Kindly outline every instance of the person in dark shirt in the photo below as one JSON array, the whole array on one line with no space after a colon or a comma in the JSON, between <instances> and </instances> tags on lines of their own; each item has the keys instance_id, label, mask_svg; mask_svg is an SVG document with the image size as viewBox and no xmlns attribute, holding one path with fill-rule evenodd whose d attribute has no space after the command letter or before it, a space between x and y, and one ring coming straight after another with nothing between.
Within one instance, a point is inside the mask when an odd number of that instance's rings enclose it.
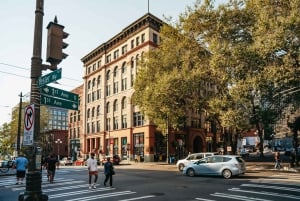
<instances>
[{"instance_id":1,"label":"person in dark shirt","mask_svg":"<svg viewBox=\"0 0 300 201\"><path fill-rule=\"evenodd\" d=\"M55 173L56 169L59 169L59 162L56 156L54 155L56 154L51 154L50 158L48 158L48 160L46 162L47 174L49 175L49 179L50 183L53 183L54 181Z\"/></svg>"},{"instance_id":2,"label":"person in dark shirt","mask_svg":"<svg viewBox=\"0 0 300 201\"><path fill-rule=\"evenodd\" d=\"M105 175L104 186L106 186L106 182L107 182L109 178L110 182L109 180L110 183L110 187L112 187L113 179L114 178L112 178L115 173L114 174L114 169L113 164L110 160L110 156L109 158L108 156L107 161L104 165L104 173Z\"/></svg>"}]
</instances>

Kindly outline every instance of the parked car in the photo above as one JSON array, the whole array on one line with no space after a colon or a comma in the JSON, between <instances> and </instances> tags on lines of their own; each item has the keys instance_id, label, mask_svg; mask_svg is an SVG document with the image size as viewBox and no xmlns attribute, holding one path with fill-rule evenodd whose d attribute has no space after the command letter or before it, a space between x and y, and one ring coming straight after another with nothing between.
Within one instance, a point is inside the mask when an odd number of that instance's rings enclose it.
<instances>
[{"instance_id":1,"label":"parked car","mask_svg":"<svg viewBox=\"0 0 300 201\"><path fill-rule=\"evenodd\" d=\"M179 171L182 171L184 167L190 163L192 163L198 161L198 160L208 156L212 156L217 154L216 153L210 152L203 152L201 153L194 153L189 155L184 159L178 160L176 164L177 167Z\"/></svg>"},{"instance_id":2,"label":"parked car","mask_svg":"<svg viewBox=\"0 0 300 201\"><path fill-rule=\"evenodd\" d=\"M239 155L243 157L249 157L250 155L249 151L246 149L240 149Z\"/></svg>"},{"instance_id":3,"label":"parked car","mask_svg":"<svg viewBox=\"0 0 300 201\"><path fill-rule=\"evenodd\" d=\"M69 157L63 157L65 158L61 158L63 159L59 161L60 165L64 165L65 166L69 165L73 165L73 162L71 158Z\"/></svg>"},{"instance_id":4,"label":"parked car","mask_svg":"<svg viewBox=\"0 0 300 201\"><path fill-rule=\"evenodd\" d=\"M205 175L217 175L222 176L227 179L231 178L233 176L243 174L246 172L246 166L244 161L241 156L233 155L214 155L216 156L211 156L198 160L197 162L191 163L185 167L184 166L183 173L184 174L188 176Z\"/></svg>"},{"instance_id":5,"label":"parked car","mask_svg":"<svg viewBox=\"0 0 300 201\"><path fill-rule=\"evenodd\" d=\"M105 156L102 160L101 162L103 166L107 161L107 158L110 157L110 161L113 162L114 165L120 165L118 164L122 161L121 160L120 156L116 155L112 156L114 157L110 156Z\"/></svg>"}]
</instances>

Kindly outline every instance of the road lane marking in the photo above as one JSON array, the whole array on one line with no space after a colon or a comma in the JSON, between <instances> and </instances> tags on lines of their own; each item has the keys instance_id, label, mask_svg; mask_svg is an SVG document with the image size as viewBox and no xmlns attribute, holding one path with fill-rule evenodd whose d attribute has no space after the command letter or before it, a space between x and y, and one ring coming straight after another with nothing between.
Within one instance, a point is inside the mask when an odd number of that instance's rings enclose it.
<instances>
[{"instance_id":1,"label":"road lane marking","mask_svg":"<svg viewBox=\"0 0 300 201\"><path fill-rule=\"evenodd\" d=\"M213 194L209 194L212 196L215 196L220 197L233 199L247 201L273 201L271 200L263 199L255 197L251 197L245 196L236 195L221 193L217 193L217 192Z\"/></svg>"},{"instance_id":2,"label":"road lane marking","mask_svg":"<svg viewBox=\"0 0 300 201\"><path fill-rule=\"evenodd\" d=\"M266 185L252 184L243 184L240 186L253 187L258 188L256 187L262 188L273 189L280 190L291 191L296 192L300 192L300 188L294 188L279 186Z\"/></svg>"},{"instance_id":3,"label":"road lane marking","mask_svg":"<svg viewBox=\"0 0 300 201\"><path fill-rule=\"evenodd\" d=\"M147 195L149 196L145 196L133 198L118 200L121 201L128 201L137 200L151 198L156 196L153 195Z\"/></svg>"},{"instance_id":4,"label":"road lane marking","mask_svg":"<svg viewBox=\"0 0 300 201\"><path fill-rule=\"evenodd\" d=\"M73 199L65 200L66 201L86 201L98 199L102 199L110 197L114 197L123 195L127 195L136 193L137 192L127 191L122 191L120 192L110 193L98 195L90 196L86 197L82 197Z\"/></svg>"},{"instance_id":5,"label":"road lane marking","mask_svg":"<svg viewBox=\"0 0 300 201\"><path fill-rule=\"evenodd\" d=\"M266 195L271 196L280 197L284 198L295 199L300 200L300 196L296 196L287 194L282 194L274 192L260 191L254 191L246 190L242 190L238 188L231 188L233 189L228 189L229 191L240 192L254 194Z\"/></svg>"}]
</instances>

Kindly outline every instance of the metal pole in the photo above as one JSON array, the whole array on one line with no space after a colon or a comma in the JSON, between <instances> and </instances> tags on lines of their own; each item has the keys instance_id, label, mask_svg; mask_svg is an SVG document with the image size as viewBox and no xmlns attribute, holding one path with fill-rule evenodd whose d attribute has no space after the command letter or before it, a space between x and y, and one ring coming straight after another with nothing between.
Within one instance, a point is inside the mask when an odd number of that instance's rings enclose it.
<instances>
[{"instance_id":1,"label":"metal pole","mask_svg":"<svg viewBox=\"0 0 300 201\"><path fill-rule=\"evenodd\" d=\"M21 127L21 122L22 106L22 99L23 95L22 97L22 91L19 96L20 96L19 109L18 125L17 145L17 153L18 157L20 153L20 143Z\"/></svg>"},{"instance_id":2,"label":"metal pole","mask_svg":"<svg viewBox=\"0 0 300 201\"><path fill-rule=\"evenodd\" d=\"M42 47L42 30L43 26L44 4L44 0L36 0L35 21L34 33L33 50L33 55L31 59L31 89L30 100L31 104L34 104L34 130L33 137L34 143L32 146L28 146L26 150L26 155L29 161L28 168L28 172L26 176L26 192L19 194L19 201L47 201L49 196L42 194L41 187L42 179L40 170L36 165L41 162L36 160L36 155L37 151L37 143L39 142L40 132L40 93L38 85L38 79L41 75L42 67L41 51Z\"/></svg>"},{"instance_id":3,"label":"metal pole","mask_svg":"<svg viewBox=\"0 0 300 201\"><path fill-rule=\"evenodd\" d=\"M166 161L169 165L169 120L168 115L167 113L166 120Z\"/></svg>"}]
</instances>

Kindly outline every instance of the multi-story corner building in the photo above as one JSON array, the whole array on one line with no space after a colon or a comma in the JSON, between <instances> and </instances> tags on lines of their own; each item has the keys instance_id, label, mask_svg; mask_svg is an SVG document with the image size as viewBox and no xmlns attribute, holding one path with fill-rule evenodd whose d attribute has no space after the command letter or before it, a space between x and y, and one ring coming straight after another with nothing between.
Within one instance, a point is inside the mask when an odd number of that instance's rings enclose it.
<instances>
[{"instance_id":1,"label":"multi-story corner building","mask_svg":"<svg viewBox=\"0 0 300 201\"><path fill-rule=\"evenodd\" d=\"M146 161L153 161L153 143L155 130L154 126L144 119L137 106L131 104L131 98L134 92L133 87L133 83L138 70L137 66L144 53L158 46L159 40L159 30L163 23L160 19L148 13L128 26L115 36L92 51L82 58L84 66L84 81L83 98L84 102L83 109L83 128L84 136L83 151L86 155L91 152L102 153L108 155L118 154L124 158L128 156L132 157L136 154L144 157Z\"/></svg>"},{"instance_id":2,"label":"multi-story corner building","mask_svg":"<svg viewBox=\"0 0 300 201\"><path fill-rule=\"evenodd\" d=\"M134 92L133 83L136 77L138 70L138 63L142 58L144 53L158 46L160 41L159 34L163 21L149 13L143 16L125 28L118 34L93 50L81 59L84 69L84 78L82 101L82 128L83 141L80 147L81 153L86 157L90 152L94 152L98 155L113 155L117 154L124 158L128 158L133 159L134 156L139 155L146 161L152 161L163 155L174 154L180 158L186 153L190 152L212 151L212 142L215 138L220 141L221 137L212 134L211 129L211 124L205 121L205 116L199 113L189 117L187 124L187 128L183 131L178 131L169 130L167 138L157 131L155 126L144 117L137 106L132 104L132 96Z\"/></svg>"},{"instance_id":3,"label":"multi-story corner building","mask_svg":"<svg viewBox=\"0 0 300 201\"><path fill-rule=\"evenodd\" d=\"M83 104L83 97L82 99L83 91L83 85L80 85L80 86L72 90L71 92L77 94L79 97L79 103L78 110L69 110L68 114L69 118L69 124L68 139L69 145L68 143L69 156L71 156L73 160L76 160L81 157L83 153L82 150L84 140L83 135L83 124L81 111L84 111L82 110Z\"/></svg>"},{"instance_id":4,"label":"multi-story corner building","mask_svg":"<svg viewBox=\"0 0 300 201\"><path fill-rule=\"evenodd\" d=\"M45 106L45 107L49 114L48 126L44 128L42 137L44 153L48 154L53 153L57 155L60 159L63 157L68 157L69 155L68 142L68 111L67 109L49 106Z\"/></svg>"}]
</instances>

